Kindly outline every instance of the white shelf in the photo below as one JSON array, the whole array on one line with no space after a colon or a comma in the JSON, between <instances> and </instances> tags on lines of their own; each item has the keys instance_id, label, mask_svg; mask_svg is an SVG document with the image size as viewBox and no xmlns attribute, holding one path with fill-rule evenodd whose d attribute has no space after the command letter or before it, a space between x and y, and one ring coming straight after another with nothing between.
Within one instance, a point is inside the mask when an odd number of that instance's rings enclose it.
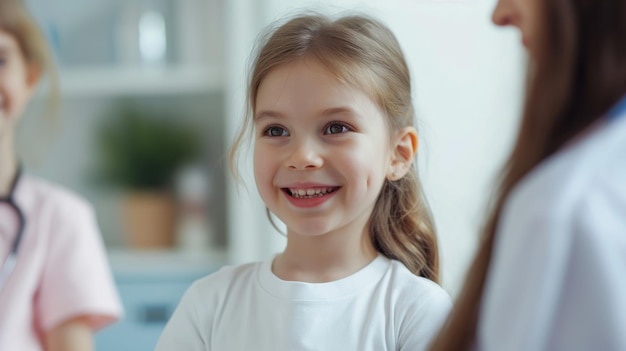
<instances>
[{"instance_id":1,"label":"white shelf","mask_svg":"<svg viewBox=\"0 0 626 351\"><path fill-rule=\"evenodd\" d=\"M61 94L63 98L116 96L135 95L174 94L207 93L220 91L222 87L222 79L220 70L216 66L180 67L170 67L148 68L138 67L118 68L114 67L96 68L76 68L60 70L60 78Z\"/></svg>"}]
</instances>

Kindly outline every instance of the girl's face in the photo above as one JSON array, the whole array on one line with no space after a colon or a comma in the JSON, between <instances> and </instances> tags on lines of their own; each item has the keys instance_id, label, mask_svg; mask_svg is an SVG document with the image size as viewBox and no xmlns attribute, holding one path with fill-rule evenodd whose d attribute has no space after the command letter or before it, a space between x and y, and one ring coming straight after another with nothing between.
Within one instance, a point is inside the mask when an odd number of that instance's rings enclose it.
<instances>
[{"instance_id":1,"label":"girl's face","mask_svg":"<svg viewBox=\"0 0 626 351\"><path fill-rule=\"evenodd\" d=\"M386 177L391 173L391 148L388 129L383 112L364 92L341 83L323 66L316 61L304 59L280 66L269 73L259 87L254 114L255 139L254 148L254 173L257 186L265 205L287 225L289 235L315 236L337 231L365 233L367 223Z\"/></svg>"},{"instance_id":2,"label":"girl's face","mask_svg":"<svg viewBox=\"0 0 626 351\"><path fill-rule=\"evenodd\" d=\"M501 26L507 26L509 25L517 27L520 31L523 45L530 51L533 52L533 43L536 39L538 34L538 24L539 0L498 0L497 4L493 12L492 19L495 24Z\"/></svg>"},{"instance_id":3,"label":"girl's face","mask_svg":"<svg viewBox=\"0 0 626 351\"><path fill-rule=\"evenodd\" d=\"M16 39L10 34L0 29L0 137L4 135L14 125L18 118L22 113L30 97L37 80L37 77L32 66L27 65Z\"/></svg>"}]
</instances>

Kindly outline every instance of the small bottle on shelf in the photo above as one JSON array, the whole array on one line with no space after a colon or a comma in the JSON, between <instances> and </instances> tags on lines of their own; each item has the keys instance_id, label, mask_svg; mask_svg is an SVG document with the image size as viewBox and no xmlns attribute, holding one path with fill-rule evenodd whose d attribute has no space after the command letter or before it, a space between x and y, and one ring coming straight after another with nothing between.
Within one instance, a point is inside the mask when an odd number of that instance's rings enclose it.
<instances>
[{"instance_id":1,"label":"small bottle on shelf","mask_svg":"<svg viewBox=\"0 0 626 351\"><path fill-rule=\"evenodd\" d=\"M176 187L178 202L178 216L177 221L176 244L179 249L189 252L197 252L201 253L210 250L213 238L208 204L208 200L210 195L210 178L203 168L196 165L192 165L182 169L178 175Z\"/></svg>"}]
</instances>

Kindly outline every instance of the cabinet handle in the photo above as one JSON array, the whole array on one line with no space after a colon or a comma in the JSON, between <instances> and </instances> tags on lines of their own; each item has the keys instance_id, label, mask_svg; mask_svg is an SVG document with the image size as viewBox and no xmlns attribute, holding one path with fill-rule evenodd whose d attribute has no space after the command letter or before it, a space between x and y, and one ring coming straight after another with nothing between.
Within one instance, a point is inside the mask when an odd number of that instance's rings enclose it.
<instances>
[{"instance_id":1,"label":"cabinet handle","mask_svg":"<svg viewBox=\"0 0 626 351\"><path fill-rule=\"evenodd\" d=\"M171 309L169 305L163 304L155 304L153 305L145 305L141 307L138 312L138 318L141 323L146 324L164 324L168 321L171 314Z\"/></svg>"}]
</instances>

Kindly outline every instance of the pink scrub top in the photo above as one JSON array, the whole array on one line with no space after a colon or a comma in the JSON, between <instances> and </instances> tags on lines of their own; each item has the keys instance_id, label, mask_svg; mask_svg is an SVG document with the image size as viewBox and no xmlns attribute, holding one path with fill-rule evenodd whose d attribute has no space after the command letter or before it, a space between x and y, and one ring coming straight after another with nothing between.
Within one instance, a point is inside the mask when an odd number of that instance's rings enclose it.
<instances>
[{"instance_id":1,"label":"pink scrub top","mask_svg":"<svg viewBox=\"0 0 626 351\"><path fill-rule=\"evenodd\" d=\"M42 180L22 175L15 188L14 200L24 214L26 221L15 268L0 291L0 351L42 351L43 336L61 323L77 316L86 316L94 331L119 319L123 313L118 294L114 284L93 209L86 201L66 190ZM0 202L0 264L4 263L17 233L18 218L7 203Z\"/></svg>"}]
</instances>

